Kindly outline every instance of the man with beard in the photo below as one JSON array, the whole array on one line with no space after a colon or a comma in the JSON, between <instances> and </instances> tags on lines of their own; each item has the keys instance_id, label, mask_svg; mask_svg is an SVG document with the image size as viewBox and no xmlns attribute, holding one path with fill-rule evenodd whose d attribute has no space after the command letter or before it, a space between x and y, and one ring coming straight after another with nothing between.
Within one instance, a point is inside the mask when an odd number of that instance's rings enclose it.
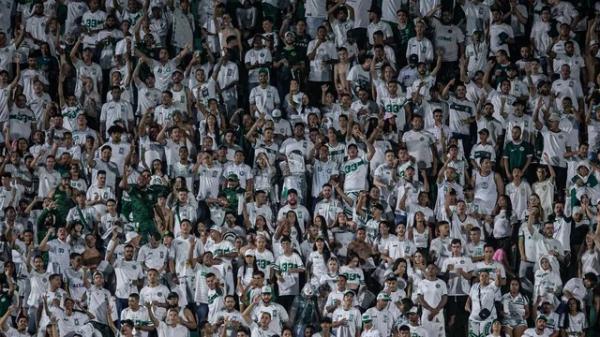
<instances>
[{"instance_id":1,"label":"man with beard","mask_svg":"<svg viewBox=\"0 0 600 337\"><path fill-rule=\"evenodd\" d=\"M289 189L287 197L287 204L280 209L277 216L277 221L285 220L286 214L290 211L295 211L296 215L301 228L303 231L311 225L311 219L308 210L305 206L298 203L298 192L294 189Z\"/></svg>"}]
</instances>

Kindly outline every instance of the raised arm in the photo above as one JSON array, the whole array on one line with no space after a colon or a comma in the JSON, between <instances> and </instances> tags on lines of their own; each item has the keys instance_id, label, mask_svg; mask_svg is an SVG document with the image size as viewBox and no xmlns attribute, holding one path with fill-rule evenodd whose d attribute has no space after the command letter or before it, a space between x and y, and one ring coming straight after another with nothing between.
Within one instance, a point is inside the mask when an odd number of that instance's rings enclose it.
<instances>
[{"instance_id":1,"label":"raised arm","mask_svg":"<svg viewBox=\"0 0 600 337\"><path fill-rule=\"evenodd\" d=\"M439 48L436 52L437 59L436 60L436 65L429 75L434 76L436 76L439 71L440 70L442 65L442 61L443 51L440 49Z\"/></svg>"},{"instance_id":2,"label":"raised arm","mask_svg":"<svg viewBox=\"0 0 600 337\"><path fill-rule=\"evenodd\" d=\"M449 97L449 93L450 89L455 83L455 79L451 79L446 85L443 90L441 95L442 99L447 100Z\"/></svg>"},{"instance_id":3,"label":"raised arm","mask_svg":"<svg viewBox=\"0 0 600 337\"><path fill-rule=\"evenodd\" d=\"M151 66L152 65L154 60L148 56L143 52L137 48L135 48L135 53L140 59L142 61L148 65L149 66Z\"/></svg>"},{"instance_id":4,"label":"raised arm","mask_svg":"<svg viewBox=\"0 0 600 337\"><path fill-rule=\"evenodd\" d=\"M49 239L52 234L54 234L54 227L50 227L48 231L40 244L39 249L44 252L49 250L48 243Z\"/></svg>"},{"instance_id":5,"label":"raised arm","mask_svg":"<svg viewBox=\"0 0 600 337\"><path fill-rule=\"evenodd\" d=\"M22 23L19 27L20 28L20 32L18 36L16 37L14 42L16 50L17 49L21 46L21 45L24 40L25 34L25 27Z\"/></svg>"},{"instance_id":6,"label":"raised arm","mask_svg":"<svg viewBox=\"0 0 600 337\"><path fill-rule=\"evenodd\" d=\"M77 56L79 48L83 39L84 35L80 35L75 44L72 48L70 53L69 56L73 64L77 62L79 59Z\"/></svg>"},{"instance_id":7,"label":"raised arm","mask_svg":"<svg viewBox=\"0 0 600 337\"><path fill-rule=\"evenodd\" d=\"M189 43L185 45L185 46L180 52L178 55L177 54L173 60L177 65L181 60L184 57L189 53L192 48L192 47Z\"/></svg>"}]
</instances>

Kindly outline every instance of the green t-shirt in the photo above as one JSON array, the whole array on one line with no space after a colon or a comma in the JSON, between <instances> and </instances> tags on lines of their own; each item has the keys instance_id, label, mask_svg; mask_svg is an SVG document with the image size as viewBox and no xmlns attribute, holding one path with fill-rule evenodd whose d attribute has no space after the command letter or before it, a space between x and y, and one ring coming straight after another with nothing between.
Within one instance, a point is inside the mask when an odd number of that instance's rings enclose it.
<instances>
[{"instance_id":1,"label":"green t-shirt","mask_svg":"<svg viewBox=\"0 0 600 337\"><path fill-rule=\"evenodd\" d=\"M159 196L160 195L168 192L165 186L153 185L146 188L141 188L136 184L132 184L129 188L128 193L130 198L132 217L133 221L139 223L139 231L142 233L149 233L154 231L154 215L153 208Z\"/></svg>"},{"instance_id":2,"label":"green t-shirt","mask_svg":"<svg viewBox=\"0 0 600 337\"><path fill-rule=\"evenodd\" d=\"M238 194L244 194L245 190L241 188L238 187L237 189L228 188L224 188L222 192L224 193L227 200L229 204L229 207L225 210L229 212L233 212L237 214L238 206Z\"/></svg>"},{"instance_id":3,"label":"green t-shirt","mask_svg":"<svg viewBox=\"0 0 600 337\"><path fill-rule=\"evenodd\" d=\"M512 142L510 142L504 147L503 157L509 158L508 159L509 173L514 168L524 168L528 156L533 156L533 151L531 146L528 142L522 141L519 145Z\"/></svg>"}]
</instances>

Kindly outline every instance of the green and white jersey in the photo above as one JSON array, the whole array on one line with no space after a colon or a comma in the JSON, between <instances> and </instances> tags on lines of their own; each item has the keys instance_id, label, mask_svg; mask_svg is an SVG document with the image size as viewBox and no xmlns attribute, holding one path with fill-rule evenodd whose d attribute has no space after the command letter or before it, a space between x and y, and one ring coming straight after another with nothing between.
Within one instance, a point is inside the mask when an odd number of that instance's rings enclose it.
<instances>
[{"instance_id":1,"label":"green and white jersey","mask_svg":"<svg viewBox=\"0 0 600 337\"><path fill-rule=\"evenodd\" d=\"M346 276L348 284L352 284L357 285L364 284L364 274L361 268L359 267L354 268L346 265L341 267L339 273Z\"/></svg>"},{"instance_id":2,"label":"green and white jersey","mask_svg":"<svg viewBox=\"0 0 600 337\"><path fill-rule=\"evenodd\" d=\"M465 135L469 135L469 123L465 120L475 115L476 109L475 104L465 99L461 100L455 97L451 97L447 100L449 107L449 127L451 132L460 134Z\"/></svg>"},{"instance_id":3,"label":"green and white jersey","mask_svg":"<svg viewBox=\"0 0 600 337\"><path fill-rule=\"evenodd\" d=\"M295 253L293 253L288 256L284 254L278 257L275 263L279 270L284 276L284 280L282 281L278 280L279 296L293 295L298 295L300 290L299 285L299 273L290 273L289 271L292 269L304 268L304 265L299 255Z\"/></svg>"},{"instance_id":4,"label":"green and white jersey","mask_svg":"<svg viewBox=\"0 0 600 337\"><path fill-rule=\"evenodd\" d=\"M329 153L329 159L335 162L339 165L341 165L344 161L345 154L346 150L346 144L342 143L338 143L337 145L333 145L328 143L327 146Z\"/></svg>"},{"instance_id":5,"label":"green and white jersey","mask_svg":"<svg viewBox=\"0 0 600 337\"><path fill-rule=\"evenodd\" d=\"M152 325L147 308L143 306L141 306L135 311L130 308L123 309L120 316L122 320L128 319L133 321L136 326L145 326ZM148 336L148 332L144 331L141 331L141 337L145 337Z\"/></svg>"},{"instance_id":6,"label":"green and white jersey","mask_svg":"<svg viewBox=\"0 0 600 337\"><path fill-rule=\"evenodd\" d=\"M505 313L509 313L507 319L514 320L522 320L525 315L525 309L529 304L528 298L520 293L513 297L510 293L507 293L502 296L502 302Z\"/></svg>"},{"instance_id":7,"label":"green and white jersey","mask_svg":"<svg viewBox=\"0 0 600 337\"><path fill-rule=\"evenodd\" d=\"M32 124L36 120L33 112L28 108L18 108L17 106L13 106L9 113L8 118L8 126L10 134L11 139L17 139L22 138L29 139L31 134L33 125Z\"/></svg>"},{"instance_id":8,"label":"green and white jersey","mask_svg":"<svg viewBox=\"0 0 600 337\"><path fill-rule=\"evenodd\" d=\"M257 266L261 272L262 271L266 276L269 275L270 269L273 264L274 264L275 260L272 252L267 249L266 248L263 252L259 252L258 250L254 250Z\"/></svg>"},{"instance_id":9,"label":"green and white jersey","mask_svg":"<svg viewBox=\"0 0 600 337\"><path fill-rule=\"evenodd\" d=\"M81 24L89 30L94 31L99 30L103 28L107 16L105 12L100 10L93 12L89 11L84 13L82 17Z\"/></svg>"},{"instance_id":10,"label":"green and white jersey","mask_svg":"<svg viewBox=\"0 0 600 337\"><path fill-rule=\"evenodd\" d=\"M350 336L355 336L357 331L361 326L361 313L356 307L352 307L348 310L344 310L341 306L333 312L332 319L333 322L338 322L346 318L347 324L343 324L333 330L337 336L341 336L345 335Z\"/></svg>"},{"instance_id":11,"label":"green and white jersey","mask_svg":"<svg viewBox=\"0 0 600 337\"><path fill-rule=\"evenodd\" d=\"M344 175L344 191L347 193L352 192L356 192L367 189L367 178L369 167L369 162L361 157L356 157L356 158L347 160L341 167L340 173Z\"/></svg>"},{"instance_id":12,"label":"green and white jersey","mask_svg":"<svg viewBox=\"0 0 600 337\"><path fill-rule=\"evenodd\" d=\"M384 111L384 113L388 113L393 115L396 119L396 125L399 130L403 130L407 122L404 107L406 103L406 97L400 96L392 97L388 95L385 95L378 100L378 104Z\"/></svg>"}]
</instances>

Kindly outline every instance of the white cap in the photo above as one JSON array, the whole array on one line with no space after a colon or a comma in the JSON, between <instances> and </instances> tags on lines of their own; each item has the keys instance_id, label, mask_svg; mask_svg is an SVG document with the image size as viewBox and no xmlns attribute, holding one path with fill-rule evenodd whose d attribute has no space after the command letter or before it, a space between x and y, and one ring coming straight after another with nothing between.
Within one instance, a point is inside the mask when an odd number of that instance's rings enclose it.
<instances>
[{"instance_id":1,"label":"white cap","mask_svg":"<svg viewBox=\"0 0 600 337\"><path fill-rule=\"evenodd\" d=\"M274 109L271 114L273 118L279 118L283 115L282 114L281 110L277 109Z\"/></svg>"},{"instance_id":2,"label":"white cap","mask_svg":"<svg viewBox=\"0 0 600 337\"><path fill-rule=\"evenodd\" d=\"M137 232L133 231L130 231L126 233L126 238L125 243L129 243L138 237L139 237L139 234Z\"/></svg>"}]
</instances>

